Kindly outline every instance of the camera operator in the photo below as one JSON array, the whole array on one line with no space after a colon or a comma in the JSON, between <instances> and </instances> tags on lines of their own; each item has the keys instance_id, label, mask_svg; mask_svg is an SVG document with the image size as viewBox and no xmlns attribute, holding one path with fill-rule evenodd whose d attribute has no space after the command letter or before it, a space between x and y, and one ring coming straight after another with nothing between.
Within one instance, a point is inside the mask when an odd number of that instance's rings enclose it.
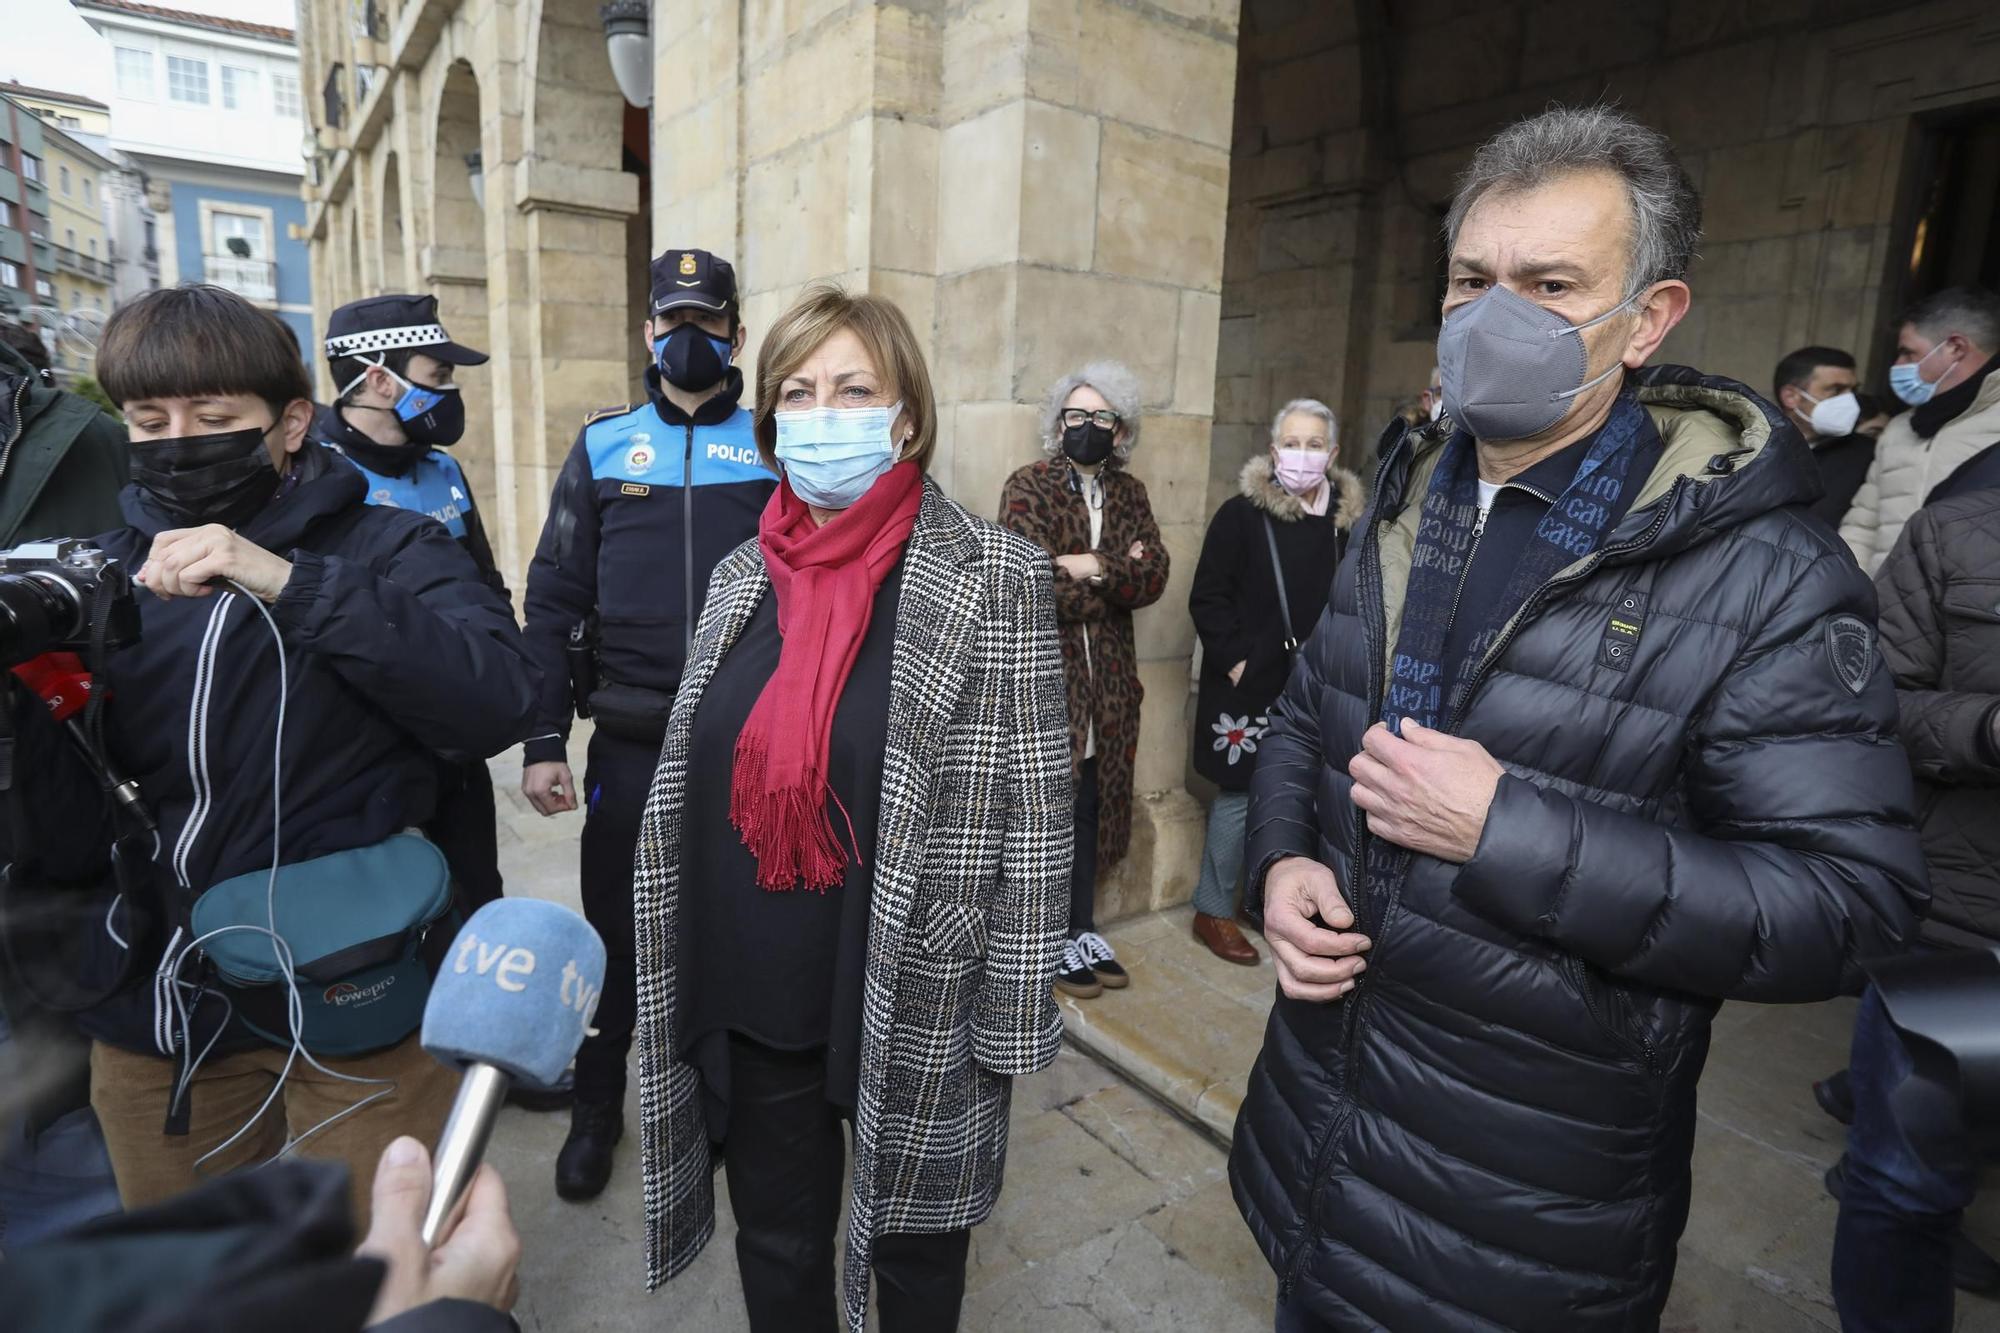
<instances>
[{"instance_id":1,"label":"camera operator","mask_svg":"<svg viewBox=\"0 0 2000 1333\"><path fill-rule=\"evenodd\" d=\"M369 505L362 474L307 436L312 412L306 371L282 322L219 287L191 285L147 293L113 314L100 341L99 374L131 429L133 484L121 497L128 526L94 539L113 562L135 572L138 639L91 663L103 709L103 758L135 780L158 829L139 856L126 856L92 943L109 967L78 1023L92 1038L92 1094L125 1205L137 1208L189 1188L201 1176L263 1160L303 1136L302 1154L342 1160L351 1168L357 1215L365 1215L375 1157L397 1135L435 1138L455 1082L415 1038L433 964L418 954L451 900L440 854L417 838L396 836L431 816L439 751L490 756L525 734L538 684L507 606L444 527L421 513ZM50 796L29 831L43 843L103 839L104 812ZM342 971L386 941L393 947L373 971ZM22 733L48 724L26 700L13 710ZM246 883L255 905L215 921ZM277 969L260 985L238 954ZM271 934L283 916L286 957ZM40 775L21 794L33 806Z\"/></svg>"}]
</instances>

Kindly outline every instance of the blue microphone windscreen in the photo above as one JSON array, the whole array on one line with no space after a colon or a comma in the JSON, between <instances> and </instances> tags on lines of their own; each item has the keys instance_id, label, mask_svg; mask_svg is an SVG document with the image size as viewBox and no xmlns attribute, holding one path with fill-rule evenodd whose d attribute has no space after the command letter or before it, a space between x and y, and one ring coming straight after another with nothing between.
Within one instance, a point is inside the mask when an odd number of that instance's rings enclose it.
<instances>
[{"instance_id":1,"label":"blue microphone windscreen","mask_svg":"<svg viewBox=\"0 0 2000 1333\"><path fill-rule=\"evenodd\" d=\"M478 1060L492 1064L522 1083L542 1087L554 1085L576 1054L601 995L607 957L600 937L580 915L558 904L531 898L503 898L484 905L469 919L453 943L432 986L422 1028L422 1046L440 1061L461 1065Z\"/></svg>"}]
</instances>

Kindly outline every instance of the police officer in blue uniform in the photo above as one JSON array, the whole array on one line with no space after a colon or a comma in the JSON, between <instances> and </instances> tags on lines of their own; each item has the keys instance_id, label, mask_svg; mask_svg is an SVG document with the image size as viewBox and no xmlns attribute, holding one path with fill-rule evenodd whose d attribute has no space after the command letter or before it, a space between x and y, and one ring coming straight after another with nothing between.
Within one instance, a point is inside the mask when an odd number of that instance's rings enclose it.
<instances>
[{"instance_id":1,"label":"police officer in blue uniform","mask_svg":"<svg viewBox=\"0 0 2000 1333\"><path fill-rule=\"evenodd\" d=\"M751 413L740 405L743 376L732 364L745 344L733 268L706 251L674 249L652 264L650 314L643 329L655 363L645 374L646 401L589 416L560 473L526 587L526 641L544 675L538 723L525 748L523 793L544 816L577 808L577 788L568 765L567 736L579 699L595 722L583 788L588 803L580 849L584 913L608 947L605 988L576 1064L572 1127L555 1165L557 1191L564 1199L594 1198L610 1179L614 1146L622 1135L626 1066L636 1015L632 874L640 818L711 573L723 556L756 535L759 516L777 483L759 460Z\"/></svg>"},{"instance_id":2,"label":"police officer in blue uniform","mask_svg":"<svg viewBox=\"0 0 2000 1333\"><path fill-rule=\"evenodd\" d=\"M482 579L504 599L508 596L461 467L443 448L459 441L465 426L463 404L453 377L457 367L485 364L488 355L451 341L438 321L435 296L385 295L345 304L331 314L324 346L336 392L335 403L318 411L313 432L347 458L367 478L369 503L419 511L439 521L473 558ZM501 896L494 795L484 756L442 756L436 812L424 832L444 852L468 912Z\"/></svg>"}]
</instances>

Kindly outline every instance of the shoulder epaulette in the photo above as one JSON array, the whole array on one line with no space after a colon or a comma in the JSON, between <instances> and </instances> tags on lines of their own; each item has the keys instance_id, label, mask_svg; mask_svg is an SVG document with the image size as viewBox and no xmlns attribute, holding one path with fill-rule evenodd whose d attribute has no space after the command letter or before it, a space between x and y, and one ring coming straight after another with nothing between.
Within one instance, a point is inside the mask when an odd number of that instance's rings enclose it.
<instances>
[{"instance_id":1,"label":"shoulder epaulette","mask_svg":"<svg viewBox=\"0 0 2000 1333\"><path fill-rule=\"evenodd\" d=\"M634 410L637 404L629 403L621 406L606 408L587 413L583 424L587 426L601 420L622 415L628 414Z\"/></svg>"}]
</instances>

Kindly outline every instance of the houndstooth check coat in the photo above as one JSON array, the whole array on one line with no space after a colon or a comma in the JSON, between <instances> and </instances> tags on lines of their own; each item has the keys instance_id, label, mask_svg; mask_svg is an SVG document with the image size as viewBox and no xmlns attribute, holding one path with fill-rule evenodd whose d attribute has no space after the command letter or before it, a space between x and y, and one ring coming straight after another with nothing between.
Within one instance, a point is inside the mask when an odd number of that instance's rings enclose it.
<instances>
[{"instance_id":1,"label":"houndstooth check coat","mask_svg":"<svg viewBox=\"0 0 2000 1333\"><path fill-rule=\"evenodd\" d=\"M906 549L896 629L864 991L860 1068L843 1291L849 1329L863 1330L875 1236L952 1231L984 1221L1001 1190L1012 1078L1049 1065L1058 1051L1062 1026L1050 992L1068 909L1072 803L1065 697L1048 558L1031 544L969 515L926 478L917 521ZM733 552L716 569L645 809L635 869L641 1119L649 1288L673 1278L694 1259L714 1233L714 1186L697 1069L681 1060L674 968L690 729L705 688L770 588L755 542ZM727 782L727 774L697 774L699 782Z\"/></svg>"}]
</instances>

